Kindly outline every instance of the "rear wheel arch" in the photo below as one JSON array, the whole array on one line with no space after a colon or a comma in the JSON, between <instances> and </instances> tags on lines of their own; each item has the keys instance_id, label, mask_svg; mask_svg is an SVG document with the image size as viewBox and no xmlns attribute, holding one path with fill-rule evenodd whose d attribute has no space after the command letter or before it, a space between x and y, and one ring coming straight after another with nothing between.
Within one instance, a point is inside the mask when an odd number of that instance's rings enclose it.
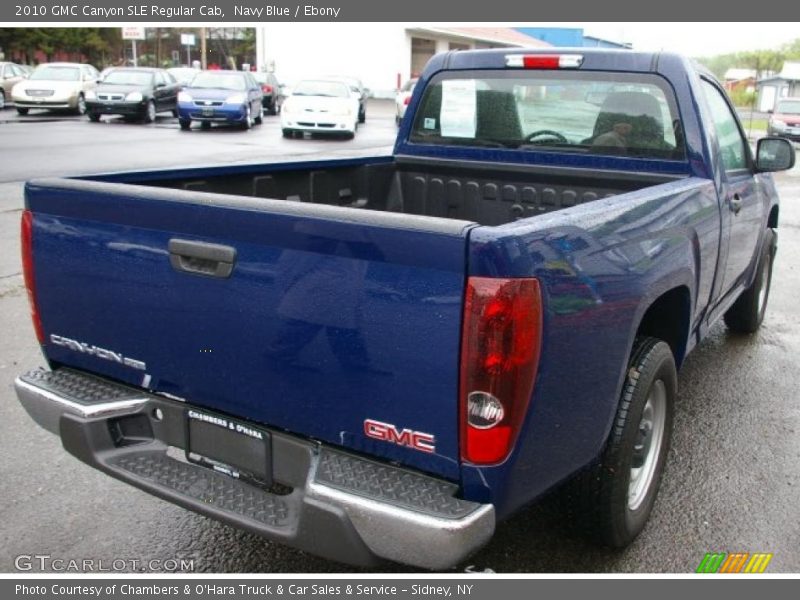
<instances>
[{"instance_id":1,"label":"rear wheel arch","mask_svg":"<svg viewBox=\"0 0 800 600\"><path fill-rule=\"evenodd\" d=\"M633 339L646 336L662 340L669 345L674 357L676 366L680 367L685 356L689 337L691 310L691 293L688 285L680 285L665 291L659 295L647 306L638 322L637 328Z\"/></svg>"}]
</instances>

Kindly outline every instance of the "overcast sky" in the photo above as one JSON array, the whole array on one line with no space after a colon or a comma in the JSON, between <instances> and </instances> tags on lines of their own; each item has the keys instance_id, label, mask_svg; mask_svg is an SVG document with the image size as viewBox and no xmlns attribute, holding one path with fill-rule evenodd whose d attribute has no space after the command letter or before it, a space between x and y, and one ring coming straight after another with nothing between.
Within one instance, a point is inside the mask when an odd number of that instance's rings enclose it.
<instances>
[{"instance_id":1,"label":"overcast sky","mask_svg":"<svg viewBox=\"0 0 800 600\"><path fill-rule=\"evenodd\" d=\"M619 41L632 42L635 49L650 51L670 50L694 56L707 56L724 53L755 49L773 49L800 36L800 23L782 23L562 23L545 25L583 27L586 35L592 35Z\"/></svg>"}]
</instances>

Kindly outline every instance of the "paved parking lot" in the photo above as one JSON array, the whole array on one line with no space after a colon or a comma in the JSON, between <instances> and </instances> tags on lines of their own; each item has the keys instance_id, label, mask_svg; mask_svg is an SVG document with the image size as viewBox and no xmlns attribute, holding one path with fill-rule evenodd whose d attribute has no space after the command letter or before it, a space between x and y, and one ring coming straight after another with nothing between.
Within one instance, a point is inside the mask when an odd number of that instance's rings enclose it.
<instances>
[{"instance_id":1,"label":"paved parking lot","mask_svg":"<svg viewBox=\"0 0 800 600\"><path fill-rule=\"evenodd\" d=\"M164 118L151 125L133 125L115 121L93 125L81 118L19 117L10 109L0 113L0 334L0 440L3 466L0 493L0 571L13 571L15 555L46 554L67 559L147 559L192 558L197 571L232 572L312 572L351 571L349 567L306 555L177 508L96 472L64 453L57 438L34 426L13 395L13 378L22 370L43 364L28 318L28 307L20 273L18 231L24 179L115 170L390 153L395 131L391 103L374 103L355 140L283 140L276 116L250 131L223 130L180 132L174 119ZM800 168L778 177L782 199L779 247L769 312L761 333L750 337L733 336L721 324L688 359L680 375L680 397L665 481L652 520L642 536L627 550L617 552L590 547L564 526L554 500L546 499L501 526L489 546L460 567L490 568L499 572L630 572L693 571L706 551L774 552L769 572L800 571L800 411L796 391L800 386L800 318L797 311L800 281ZM404 570L392 564L385 570Z\"/></svg>"}]
</instances>

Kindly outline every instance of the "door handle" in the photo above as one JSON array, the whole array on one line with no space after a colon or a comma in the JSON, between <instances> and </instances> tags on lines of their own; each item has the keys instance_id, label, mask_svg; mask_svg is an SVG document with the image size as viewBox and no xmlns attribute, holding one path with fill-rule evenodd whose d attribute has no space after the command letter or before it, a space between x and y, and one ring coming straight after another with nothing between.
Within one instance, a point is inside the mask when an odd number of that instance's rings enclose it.
<instances>
[{"instance_id":1,"label":"door handle","mask_svg":"<svg viewBox=\"0 0 800 600\"><path fill-rule=\"evenodd\" d=\"M735 214L739 213L742 207L743 202L741 196L737 193L731 197L729 202L730 208Z\"/></svg>"},{"instance_id":2,"label":"door handle","mask_svg":"<svg viewBox=\"0 0 800 600\"><path fill-rule=\"evenodd\" d=\"M189 240L171 239L168 244L170 263L174 270L187 273L217 278L227 278L231 275L236 258L236 249L229 246Z\"/></svg>"}]
</instances>

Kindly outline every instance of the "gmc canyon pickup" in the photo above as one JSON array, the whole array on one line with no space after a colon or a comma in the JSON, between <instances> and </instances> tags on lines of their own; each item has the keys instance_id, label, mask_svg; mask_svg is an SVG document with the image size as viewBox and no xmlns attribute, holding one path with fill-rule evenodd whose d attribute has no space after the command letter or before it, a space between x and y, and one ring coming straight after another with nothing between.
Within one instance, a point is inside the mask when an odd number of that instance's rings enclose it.
<instances>
[{"instance_id":1,"label":"gmc canyon pickup","mask_svg":"<svg viewBox=\"0 0 800 600\"><path fill-rule=\"evenodd\" d=\"M432 569L450 568L487 542L499 521L559 485L569 515L600 543L621 548L640 534L652 509L669 445L679 366L721 317L736 332L754 333L764 317L777 243L778 199L770 172L793 167L795 149L785 140L765 137L752 152L735 111L716 79L681 56L623 51L502 49L436 55L419 78L391 156L323 161L122 173L28 182L22 224L23 265L34 328L49 368L22 374L15 383L20 402L39 425L59 435L67 452L109 475L170 502L316 554L362 566L390 560Z\"/></svg>"}]
</instances>

